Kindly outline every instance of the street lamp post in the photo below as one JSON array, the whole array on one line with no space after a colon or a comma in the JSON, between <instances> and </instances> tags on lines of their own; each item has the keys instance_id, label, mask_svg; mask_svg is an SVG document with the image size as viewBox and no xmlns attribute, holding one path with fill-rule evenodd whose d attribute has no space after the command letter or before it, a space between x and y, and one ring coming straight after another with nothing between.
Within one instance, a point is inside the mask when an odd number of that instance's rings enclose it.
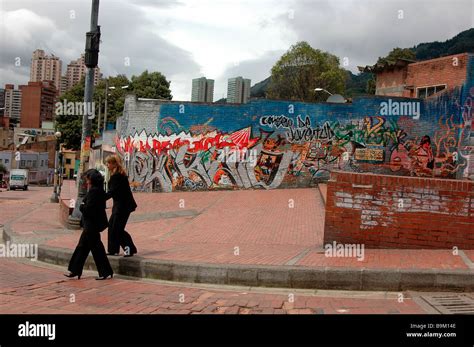
<instances>
[{"instance_id":1,"label":"street lamp post","mask_svg":"<svg viewBox=\"0 0 474 347\"><path fill-rule=\"evenodd\" d=\"M56 137L56 141L55 162L55 174L53 179L54 181L54 188L52 196L50 200L53 203L59 203L59 194L58 190L60 173L59 172L59 153L60 147L59 140L62 134L58 131L53 135Z\"/></svg>"},{"instance_id":2,"label":"street lamp post","mask_svg":"<svg viewBox=\"0 0 474 347\"><path fill-rule=\"evenodd\" d=\"M63 182L64 167L63 162L63 154L60 149L58 157L59 161L59 171L60 173L58 185L58 195L60 198Z\"/></svg>"},{"instance_id":3,"label":"street lamp post","mask_svg":"<svg viewBox=\"0 0 474 347\"><path fill-rule=\"evenodd\" d=\"M327 93L331 96L334 95L325 89L323 88L315 88L314 90L315 92L319 92L323 91Z\"/></svg>"}]
</instances>

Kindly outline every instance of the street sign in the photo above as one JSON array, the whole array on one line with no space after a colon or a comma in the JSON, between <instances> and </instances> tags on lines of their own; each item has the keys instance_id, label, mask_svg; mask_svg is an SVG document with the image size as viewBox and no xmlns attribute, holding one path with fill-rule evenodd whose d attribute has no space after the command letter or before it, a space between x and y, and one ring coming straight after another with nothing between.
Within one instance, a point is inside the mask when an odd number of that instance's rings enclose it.
<instances>
[{"instance_id":1,"label":"street sign","mask_svg":"<svg viewBox=\"0 0 474 347\"><path fill-rule=\"evenodd\" d=\"M20 161L21 159L21 154L18 150L16 153L15 151L15 159L16 161Z\"/></svg>"}]
</instances>

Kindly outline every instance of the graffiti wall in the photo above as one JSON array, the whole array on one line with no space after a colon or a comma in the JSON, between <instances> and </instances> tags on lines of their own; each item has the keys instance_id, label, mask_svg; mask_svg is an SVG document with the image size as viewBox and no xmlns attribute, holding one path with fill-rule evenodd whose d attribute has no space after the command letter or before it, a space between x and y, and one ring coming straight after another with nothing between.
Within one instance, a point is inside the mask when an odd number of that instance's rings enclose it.
<instances>
[{"instance_id":1,"label":"graffiti wall","mask_svg":"<svg viewBox=\"0 0 474 347\"><path fill-rule=\"evenodd\" d=\"M417 99L371 97L356 99L350 104L307 103L259 100L242 105L184 103L137 100L132 96L127 97L124 114L118 125L117 151L124 159L132 185L137 190L168 192L182 190L246 189L271 189L281 187L308 187L322 180L327 180L331 171L335 169L356 172L368 172L397 175L429 177L463 178L471 149L465 145L471 130L472 110L465 103L470 94L461 89L429 102ZM141 129L136 126L140 124L146 124ZM463 93L467 96L461 101Z\"/></svg>"}]
</instances>

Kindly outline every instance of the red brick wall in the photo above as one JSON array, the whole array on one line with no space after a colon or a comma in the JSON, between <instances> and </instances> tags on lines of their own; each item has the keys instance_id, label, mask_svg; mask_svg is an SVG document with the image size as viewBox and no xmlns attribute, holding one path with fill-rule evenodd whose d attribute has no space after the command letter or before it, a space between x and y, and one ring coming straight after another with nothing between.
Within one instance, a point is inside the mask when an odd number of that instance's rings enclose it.
<instances>
[{"instance_id":1,"label":"red brick wall","mask_svg":"<svg viewBox=\"0 0 474 347\"><path fill-rule=\"evenodd\" d=\"M403 96L403 91L397 92L399 91L390 91L391 88L404 85L405 83L407 73L406 68L398 68L378 73L376 77L376 91L378 95L395 96Z\"/></svg>"},{"instance_id":2,"label":"red brick wall","mask_svg":"<svg viewBox=\"0 0 474 347\"><path fill-rule=\"evenodd\" d=\"M469 181L363 174L334 171L328 183L325 222L324 243L354 243L363 244L368 248L428 248L437 249L457 247L461 249L474 249L474 181Z\"/></svg>"},{"instance_id":3,"label":"red brick wall","mask_svg":"<svg viewBox=\"0 0 474 347\"><path fill-rule=\"evenodd\" d=\"M20 126L26 128L41 128L40 114L41 100L41 86L37 85L28 85L24 86L19 86L22 91L22 100L21 109Z\"/></svg>"},{"instance_id":4,"label":"red brick wall","mask_svg":"<svg viewBox=\"0 0 474 347\"><path fill-rule=\"evenodd\" d=\"M457 86L461 86L465 81L467 77L468 53L464 53L431 60L424 62L413 63L408 66L408 70L406 82L408 86L413 85L417 87L429 86L443 84L447 84L447 89L450 90ZM416 95L410 95L410 91L407 90L404 96L411 97L409 96L416 97ZM453 65L455 61L457 65Z\"/></svg>"},{"instance_id":5,"label":"red brick wall","mask_svg":"<svg viewBox=\"0 0 474 347\"><path fill-rule=\"evenodd\" d=\"M377 94L391 96L416 97L416 87L422 87L446 84L448 90L461 86L465 81L467 77L468 53L463 53L445 57L413 63L409 64L407 67L384 71L377 74L376 81ZM405 89L401 92L390 92L391 87L404 86L414 86L415 89Z\"/></svg>"}]
</instances>

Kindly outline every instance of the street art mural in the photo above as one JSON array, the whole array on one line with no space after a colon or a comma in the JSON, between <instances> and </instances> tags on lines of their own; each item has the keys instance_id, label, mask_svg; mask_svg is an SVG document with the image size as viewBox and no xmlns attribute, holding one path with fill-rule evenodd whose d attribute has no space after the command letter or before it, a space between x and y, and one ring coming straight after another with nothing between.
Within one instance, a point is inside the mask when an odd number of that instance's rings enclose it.
<instances>
[{"instance_id":1,"label":"street art mural","mask_svg":"<svg viewBox=\"0 0 474 347\"><path fill-rule=\"evenodd\" d=\"M466 165L456 150L460 147L462 125L454 122L452 117L439 117L438 127L433 136L425 135L420 138L408 135L398 124L411 124L409 119L401 118L399 122L380 116L367 116L343 124L339 121L326 121L321 124L314 124L310 117L298 115L294 117L272 115L259 117L257 126L251 125L233 132L223 132L207 125L195 127L187 132L168 119L162 133L150 134L143 132L117 139L116 146L125 161L132 185L137 190L170 192L180 190L196 190L248 188L272 189L282 186L309 186L319 180L327 179L330 170L366 171L369 166L371 171L405 175L451 177ZM170 129L169 124L175 124Z\"/></svg>"},{"instance_id":2,"label":"street art mural","mask_svg":"<svg viewBox=\"0 0 474 347\"><path fill-rule=\"evenodd\" d=\"M252 137L250 127L229 134L225 134L214 131L196 136L183 132L169 136L140 134L124 139L118 140L116 145L128 168L131 181L138 187L156 189L167 192L175 190L198 190L222 187L234 187L244 188L259 187L267 189L276 188L280 185L288 169L293 155L291 151L281 151L268 145L271 141L267 133L265 139Z\"/></svg>"},{"instance_id":3,"label":"street art mural","mask_svg":"<svg viewBox=\"0 0 474 347\"><path fill-rule=\"evenodd\" d=\"M473 121L474 80L471 72L463 86L427 99L376 97L359 97L346 104L313 103L267 100L253 100L243 105L156 101L131 99L125 103L124 114L117 131L116 150L125 162L131 184L135 190L164 192L227 189L268 189L292 187L307 187L328 179L332 170L421 177L466 178L472 174L474 154L469 142ZM474 66L474 58L470 58L469 66Z\"/></svg>"},{"instance_id":4,"label":"street art mural","mask_svg":"<svg viewBox=\"0 0 474 347\"><path fill-rule=\"evenodd\" d=\"M467 161L460 157L458 149L462 147L463 132L464 128L462 124L455 124L453 121L453 116L449 117L439 117L439 127L436 131L433 141L426 135L419 140L415 138L404 142L400 142L392 151L390 159L390 164L392 172L397 172L403 169L407 171L413 176L438 177L448 178L460 170L466 167Z\"/></svg>"}]
</instances>

